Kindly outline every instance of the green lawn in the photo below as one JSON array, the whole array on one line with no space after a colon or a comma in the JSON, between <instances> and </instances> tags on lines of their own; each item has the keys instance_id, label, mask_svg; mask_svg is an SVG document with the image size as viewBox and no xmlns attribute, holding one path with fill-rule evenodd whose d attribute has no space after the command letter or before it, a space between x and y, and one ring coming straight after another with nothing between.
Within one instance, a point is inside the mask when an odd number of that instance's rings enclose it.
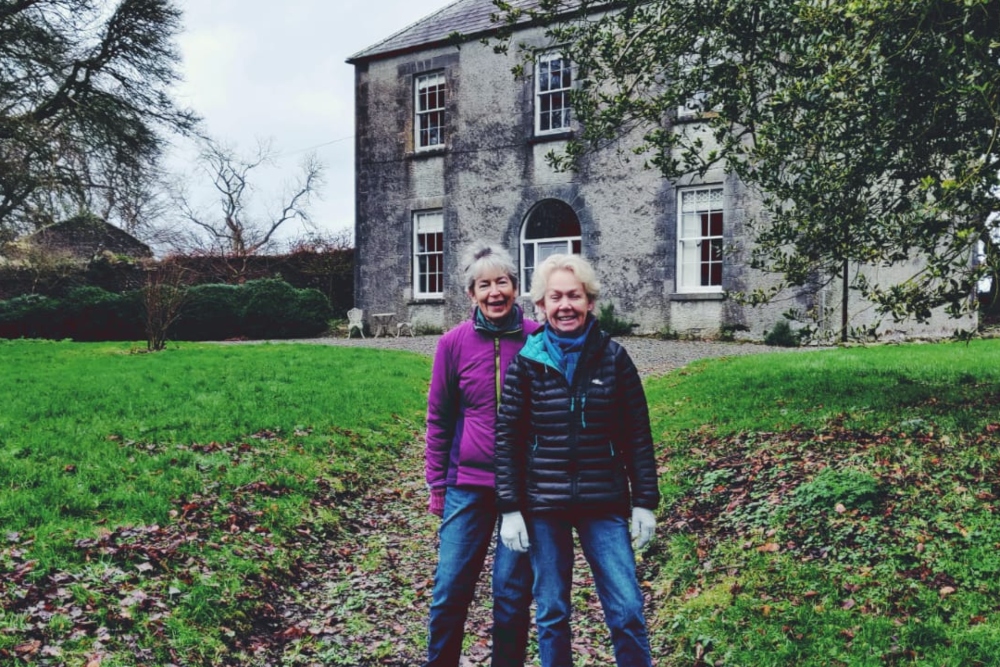
<instances>
[{"instance_id":1,"label":"green lawn","mask_svg":"<svg viewBox=\"0 0 1000 667\"><path fill-rule=\"evenodd\" d=\"M667 499L662 513L667 535L648 556L648 571L656 605L654 643L664 665L1000 665L1000 523L997 516L1000 478L1000 341L991 341L870 347L706 361L647 383L655 434L663 445L661 484Z\"/></svg>"},{"instance_id":2,"label":"green lawn","mask_svg":"<svg viewBox=\"0 0 1000 667\"><path fill-rule=\"evenodd\" d=\"M33 341L0 341L0 523L7 538L0 556L0 663L39 634L69 656L87 651L100 627L136 634L152 651L145 661L122 663L159 665L174 661L176 651L184 664L211 664L226 652L226 632L248 632L263 590L289 575L290 565L306 548L296 542L303 528L318 539L338 528L332 499L365 486L369 471L385 467L422 429L430 359L414 355L361 349L300 345L174 345L160 354L143 354L128 345ZM87 624L56 614L52 627L39 628L31 607L45 601L45 577L58 572L77 604L65 605L66 612L86 616ZM166 594L170 610L133 601L120 591L139 591L138 597Z\"/></svg>"},{"instance_id":3,"label":"green lawn","mask_svg":"<svg viewBox=\"0 0 1000 667\"><path fill-rule=\"evenodd\" d=\"M248 641L268 623L267 595L301 579L316 551L342 534L342 505L376 483L420 441L431 359L407 353L307 345L174 345L159 354L142 354L130 345L0 340L0 664L87 664L100 641L101 665L251 664ZM650 603L651 638L658 665L993 665L1000 654L1000 408L1000 341L977 341L828 350L728 358L701 362L646 383L665 494L657 540L639 564ZM309 664L292 642L282 664Z\"/></svg>"}]
</instances>

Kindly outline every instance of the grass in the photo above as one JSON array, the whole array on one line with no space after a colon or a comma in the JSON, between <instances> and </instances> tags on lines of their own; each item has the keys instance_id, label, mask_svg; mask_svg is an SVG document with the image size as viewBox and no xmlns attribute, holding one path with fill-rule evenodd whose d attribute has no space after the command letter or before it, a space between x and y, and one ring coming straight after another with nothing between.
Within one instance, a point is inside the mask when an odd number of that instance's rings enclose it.
<instances>
[{"instance_id":1,"label":"grass","mask_svg":"<svg viewBox=\"0 0 1000 667\"><path fill-rule=\"evenodd\" d=\"M58 613L45 633L63 653L79 652L86 643L73 636L107 625L109 607L114 623L141 637L137 642L162 648L147 664L172 662L171 650L187 656L182 662L210 664L225 653L225 632L250 632L258 598L288 571L303 551L302 532L317 540L337 530L337 514L314 504L317 497L337 498L367 484L366 470L385 468L422 427L429 360L414 355L316 346L262 345L255 346L181 345L158 354L139 354L126 345L31 341L0 341L4 381L0 387L0 522L9 548L0 552L0 593L5 601L0 621L0 651L25 657L36 655L24 634L8 629L35 622L30 605L45 603L47 578L58 572L81 600L62 606L87 622L67 624ZM141 598L161 593L168 590L169 611L143 607ZM139 591L136 605L119 591Z\"/></svg>"},{"instance_id":2,"label":"grass","mask_svg":"<svg viewBox=\"0 0 1000 667\"><path fill-rule=\"evenodd\" d=\"M994 665L1000 652L1000 526L996 512L1000 489L1000 343L976 340L971 345L952 343L847 349L701 362L647 385L655 431L663 444L661 484L666 497L666 534L644 563L655 600L654 644L663 665Z\"/></svg>"},{"instance_id":3,"label":"grass","mask_svg":"<svg viewBox=\"0 0 1000 667\"><path fill-rule=\"evenodd\" d=\"M405 353L305 345L174 345L160 354L138 354L129 345L0 340L0 646L2 664L85 664L98 657L101 665L254 664L255 646L289 621L272 604L318 568L312 560L359 527L345 525L344 508L373 486L383 484L383 502L423 503L383 472L420 463L411 454L421 437L430 359ZM972 341L745 356L700 362L646 383L664 493L657 539L638 566L648 595L651 642L660 667L727 665L993 665L1000 649L1000 341ZM332 596L346 604L330 611L356 634L381 632L368 648L303 636L283 646L279 664L389 664L400 649L386 633L411 648L421 645L423 626L378 617L407 594L426 605L425 573L381 585L379 571L420 555L399 540L433 543L432 521L401 528L390 548L376 543L342 566L346 576L329 582ZM389 585L403 587L383 603Z\"/></svg>"}]
</instances>

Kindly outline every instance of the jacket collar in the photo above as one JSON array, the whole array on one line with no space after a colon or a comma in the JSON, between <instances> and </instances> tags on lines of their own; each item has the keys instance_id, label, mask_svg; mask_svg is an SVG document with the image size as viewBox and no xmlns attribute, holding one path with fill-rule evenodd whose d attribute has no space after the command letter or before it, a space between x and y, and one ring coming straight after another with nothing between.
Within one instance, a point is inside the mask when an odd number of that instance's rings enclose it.
<instances>
[{"instance_id":1,"label":"jacket collar","mask_svg":"<svg viewBox=\"0 0 1000 667\"><path fill-rule=\"evenodd\" d=\"M526 341L519 354L527 359L549 367L561 373L558 364L547 351L543 338L547 323L527 337ZM610 339L609 335L599 328L599 324L595 321L588 334L580 360L580 366L587 364L604 349Z\"/></svg>"}]
</instances>

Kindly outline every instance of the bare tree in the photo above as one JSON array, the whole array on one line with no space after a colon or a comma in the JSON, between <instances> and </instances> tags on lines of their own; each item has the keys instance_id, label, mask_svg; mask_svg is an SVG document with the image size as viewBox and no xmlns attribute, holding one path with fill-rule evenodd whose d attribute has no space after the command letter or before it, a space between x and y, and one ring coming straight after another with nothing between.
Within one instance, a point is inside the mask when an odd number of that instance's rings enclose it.
<instances>
[{"instance_id":1,"label":"bare tree","mask_svg":"<svg viewBox=\"0 0 1000 667\"><path fill-rule=\"evenodd\" d=\"M308 213L311 200L323 182L324 167L314 154L307 154L301 162L296 179L286 185L276 206L261 209L254 200L255 182L265 168L274 166L276 154L269 142L259 142L254 152L247 157L239 154L235 149L211 139L205 139L199 159L199 167L211 183L217 204L210 208L196 204L189 187L175 188L174 199L190 233L185 238L186 249L226 257L232 270L239 275L245 270L247 258L275 248L277 230L292 221L299 220L309 226L312 222Z\"/></svg>"},{"instance_id":2,"label":"bare tree","mask_svg":"<svg viewBox=\"0 0 1000 667\"><path fill-rule=\"evenodd\" d=\"M182 307L186 301L188 293L187 289L192 279L192 271L174 258L168 258L160 262L147 266L145 272L146 276L141 292L141 302L147 341L147 350L151 353L165 349L169 330L180 316Z\"/></svg>"}]
</instances>

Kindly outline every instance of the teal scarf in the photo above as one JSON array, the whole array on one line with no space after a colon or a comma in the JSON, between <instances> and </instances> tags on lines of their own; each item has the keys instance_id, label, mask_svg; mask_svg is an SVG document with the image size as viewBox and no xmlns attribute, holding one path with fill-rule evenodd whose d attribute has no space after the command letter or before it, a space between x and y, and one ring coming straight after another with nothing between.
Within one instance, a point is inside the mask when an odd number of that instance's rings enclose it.
<instances>
[{"instance_id":1,"label":"teal scarf","mask_svg":"<svg viewBox=\"0 0 1000 667\"><path fill-rule=\"evenodd\" d=\"M491 337L498 337L511 334L518 333L522 330L522 319L521 310L519 306L515 304L505 318L500 323L495 323L484 316L478 306L476 307L473 315L474 325L476 330Z\"/></svg>"},{"instance_id":2,"label":"teal scarf","mask_svg":"<svg viewBox=\"0 0 1000 667\"><path fill-rule=\"evenodd\" d=\"M563 335L557 332L548 324L546 324L543 337L543 343L547 352L563 373L568 383L572 384L576 369L588 334L593 324L593 319L589 318L580 334Z\"/></svg>"}]
</instances>

